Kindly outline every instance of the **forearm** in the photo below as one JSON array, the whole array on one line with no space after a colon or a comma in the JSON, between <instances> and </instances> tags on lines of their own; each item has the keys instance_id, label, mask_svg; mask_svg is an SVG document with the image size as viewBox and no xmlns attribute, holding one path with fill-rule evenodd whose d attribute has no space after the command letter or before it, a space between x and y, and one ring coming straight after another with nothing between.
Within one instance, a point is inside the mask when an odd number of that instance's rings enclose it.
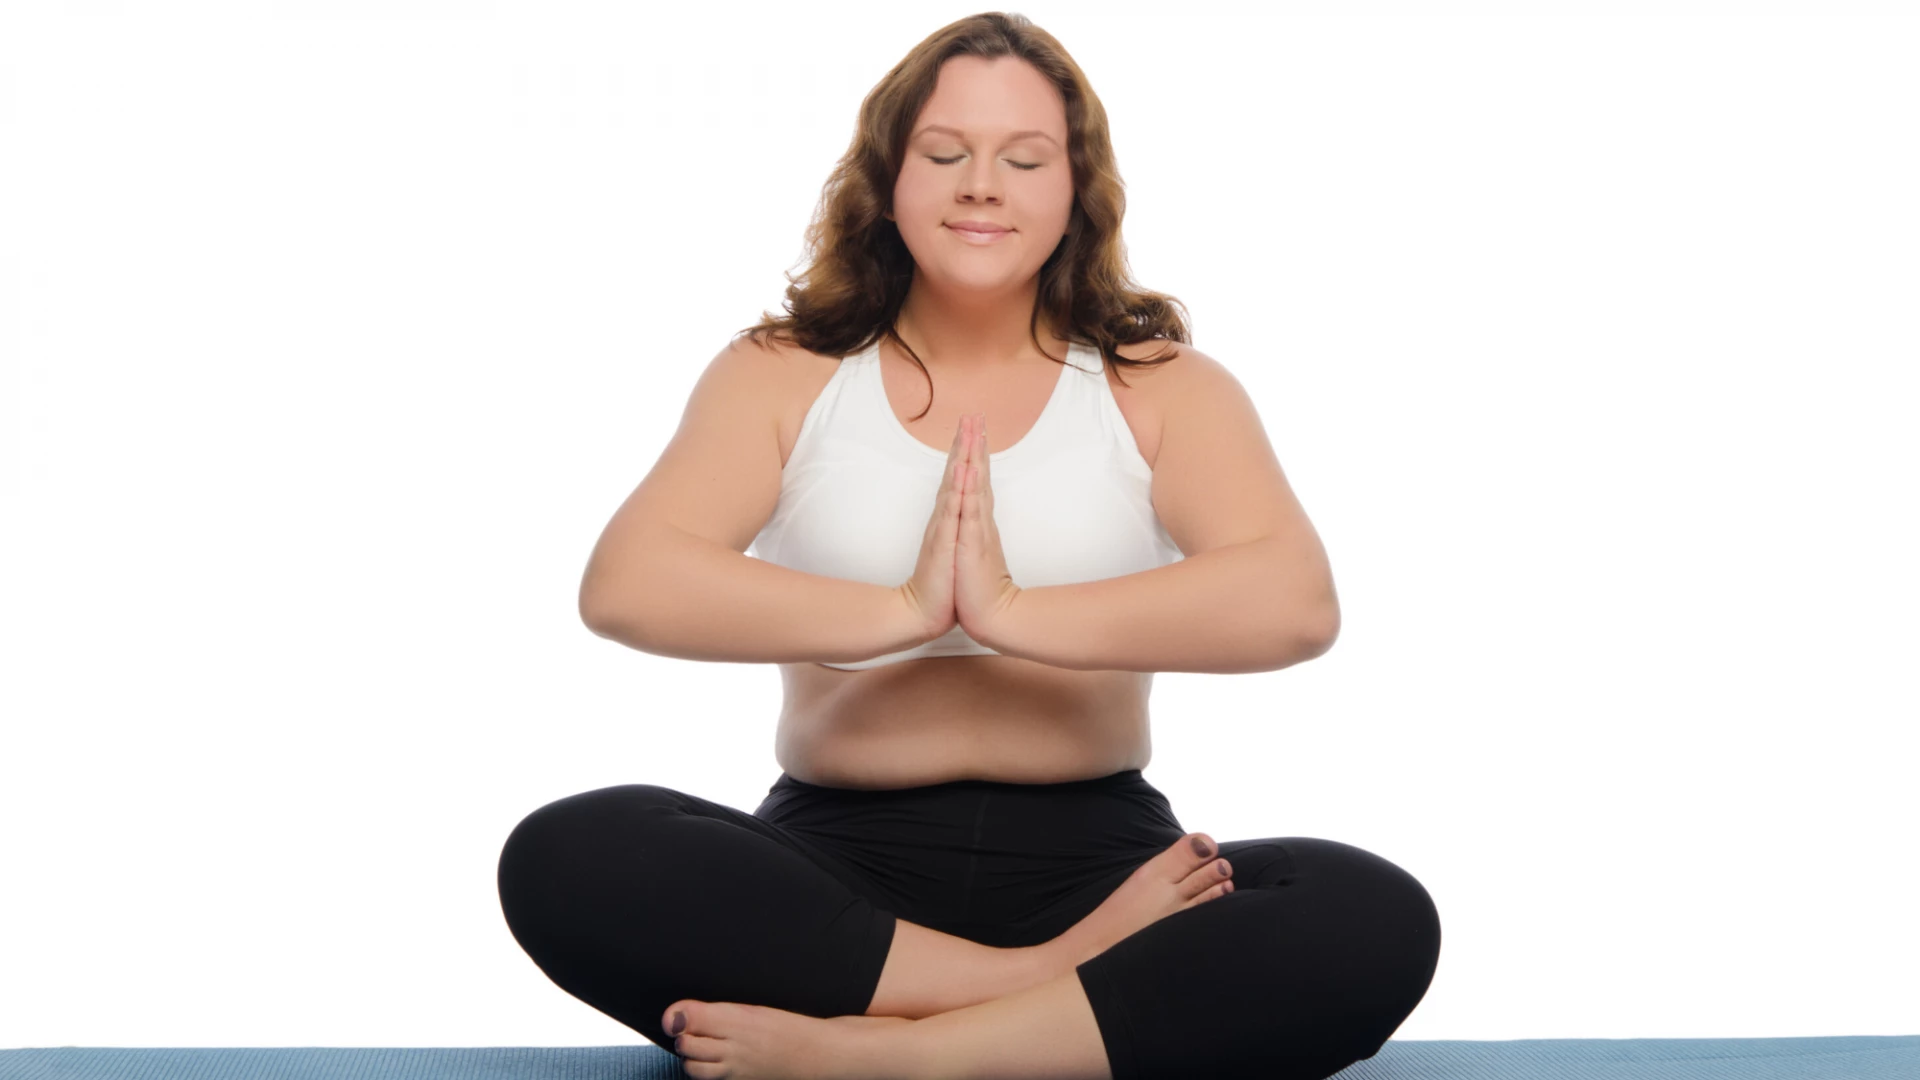
<instances>
[{"instance_id":1,"label":"forearm","mask_svg":"<svg viewBox=\"0 0 1920 1080\"><path fill-rule=\"evenodd\" d=\"M581 617L595 634L644 652L681 659L744 663L851 662L911 647L927 639L921 624L897 588L807 573L761 560L681 530L662 527L641 546L648 553L643 563L618 567L590 564L581 592Z\"/></svg>"},{"instance_id":2,"label":"forearm","mask_svg":"<svg viewBox=\"0 0 1920 1080\"><path fill-rule=\"evenodd\" d=\"M1023 588L1008 608L991 645L998 651L1066 669L1166 672L1244 673L1276 670L1319 655L1330 646L1338 628L1338 606L1323 554L1289 560L1287 552L1295 550L1276 541L1257 541L1212 549L1171 564L1123 576L1071 584Z\"/></svg>"}]
</instances>

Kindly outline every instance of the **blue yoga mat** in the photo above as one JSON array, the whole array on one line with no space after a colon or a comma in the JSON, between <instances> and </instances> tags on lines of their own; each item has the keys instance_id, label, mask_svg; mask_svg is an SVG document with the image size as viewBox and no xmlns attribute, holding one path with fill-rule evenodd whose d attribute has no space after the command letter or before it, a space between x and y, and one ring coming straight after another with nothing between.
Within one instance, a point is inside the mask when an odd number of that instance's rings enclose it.
<instances>
[{"instance_id":1,"label":"blue yoga mat","mask_svg":"<svg viewBox=\"0 0 1920 1080\"><path fill-rule=\"evenodd\" d=\"M1448 1040L1390 1040L1376 1056L1334 1074L1341 1080L1881 1080L1920 1079L1920 1035L1769 1038ZM633 1046L530 1048L120 1048L66 1047L0 1050L0 1080L678 1080L685 1076L674 1055L650 1043Z\"/></svg>"}]
</instances>

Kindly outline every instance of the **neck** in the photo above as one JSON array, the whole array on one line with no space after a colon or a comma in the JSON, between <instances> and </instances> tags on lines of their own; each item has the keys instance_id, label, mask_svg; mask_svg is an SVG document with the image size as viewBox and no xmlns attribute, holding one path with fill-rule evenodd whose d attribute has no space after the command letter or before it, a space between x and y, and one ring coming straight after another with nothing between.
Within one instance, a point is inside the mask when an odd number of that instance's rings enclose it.
<instances>
[{"instance_id":1,"label":"neck","mask_svg":"<svg viewBox=\"0 0 1920 1080\"><path fill-rule=\"evenodd\" d=\"M1039 285L1037 276L1009 290L993 293L971 291L957 292L929 282L917 272L896 319L895 330L919 356L928 369L983 370L1028 363L1041 357L1033 342L1035 334L1054 356L1063 356L1068 342L1052 333L1044 316L1032 330L1028 328Z\"/></svg>"}]
</instances>

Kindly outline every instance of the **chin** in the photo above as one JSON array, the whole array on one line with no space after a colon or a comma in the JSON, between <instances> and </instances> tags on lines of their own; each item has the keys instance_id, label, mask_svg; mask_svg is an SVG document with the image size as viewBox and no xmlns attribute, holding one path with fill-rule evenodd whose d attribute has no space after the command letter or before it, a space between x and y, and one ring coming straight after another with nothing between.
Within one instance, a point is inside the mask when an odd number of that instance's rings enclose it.
<instances>
[{"instance_id":1,"label":"chin","mask_svg":"<svg viewBox=\"0 0 1920 1080\"><path fill-rule=\"evenodd\" d=\"M1037 267L1031 272L1024 273L1018 268L982 273L978 267L958 268L945 267L940 279L946 284L957 289L986 293L999 292L1014 288L1037 273Z\"/></svg>"}]
</instances>

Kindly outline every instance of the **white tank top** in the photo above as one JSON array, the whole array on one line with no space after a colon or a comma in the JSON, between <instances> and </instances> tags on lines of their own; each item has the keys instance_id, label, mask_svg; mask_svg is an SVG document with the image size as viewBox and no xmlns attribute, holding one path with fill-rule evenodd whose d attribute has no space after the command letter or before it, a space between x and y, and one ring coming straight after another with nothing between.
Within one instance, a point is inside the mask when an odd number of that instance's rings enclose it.
<instances>
[{"instance_id":1,"label":"white tank top","mask_svg":"<svg viewBox=\"0 0 1920 1080\"><path fill-rule=\"evenodd\" d=\"M1022 589L1121 576L1179 561L1183 556L1150 505L1151 472L1116 402L1097 349L1073 343L1052 394L1032 429L1012 446L989 453L996 523L1009 573ZM810 407L785 467L775 510L748 550L762 560L810 573L894 587L912 576L949 453L925 444L902 425L886 398L877 343L844 359ZM829 667L858 671L920 657L999 654L975 641L957 624L947 634L913 648Z\"/></svg>"}]
</instances>

